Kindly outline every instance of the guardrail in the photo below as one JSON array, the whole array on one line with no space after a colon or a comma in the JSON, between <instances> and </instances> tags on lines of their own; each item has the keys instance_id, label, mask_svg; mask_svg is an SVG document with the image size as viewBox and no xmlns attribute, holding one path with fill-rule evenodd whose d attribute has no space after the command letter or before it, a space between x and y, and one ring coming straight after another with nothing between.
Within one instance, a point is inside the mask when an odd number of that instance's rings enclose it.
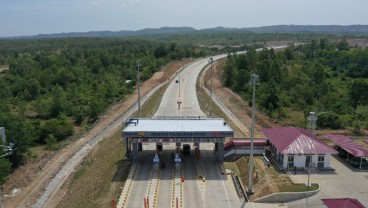
<instances>
[{"instance_id":1,"label":"guardrail","mask_svg":"<svg viewBox=\"0 0 368 208\"><path fill-rule=\"evenodd\" d=\"M247 202L248 202L248 199L246 193L245 194L244 189L238 176L233 172L232 171L231 175L233 182L239 197L243 199Z\"/></svg>"}]
</instances>

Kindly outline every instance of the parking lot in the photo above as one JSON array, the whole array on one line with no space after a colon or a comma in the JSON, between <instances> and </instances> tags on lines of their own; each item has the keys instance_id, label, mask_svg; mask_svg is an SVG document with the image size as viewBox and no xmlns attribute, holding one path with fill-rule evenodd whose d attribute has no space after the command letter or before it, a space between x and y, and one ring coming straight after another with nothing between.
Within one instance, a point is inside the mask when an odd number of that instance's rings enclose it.
<instances>
[{"instance_id":1,"label":"parking lot","mask_svg":"<svg viewBox=\"0 0 368 208\"><path fill-rule=\"evenodd\" d=\"M320 183L320 192L312 197L288 203L288 208L302 208L307 207L320 208L324 208L326 207L321 200L325 198L355 198L359 200L362 204L368 207L368 171L366 170L363 171L353 167L345 161L336 155L331 158L331 164L335 171L331 171L315 173L311 174L310 179L311 183ZM308 178L308 174L304 173L298 173L295 175L290 175L291 179L296 183L307 183Z\"/></svg>"}]
</instances>

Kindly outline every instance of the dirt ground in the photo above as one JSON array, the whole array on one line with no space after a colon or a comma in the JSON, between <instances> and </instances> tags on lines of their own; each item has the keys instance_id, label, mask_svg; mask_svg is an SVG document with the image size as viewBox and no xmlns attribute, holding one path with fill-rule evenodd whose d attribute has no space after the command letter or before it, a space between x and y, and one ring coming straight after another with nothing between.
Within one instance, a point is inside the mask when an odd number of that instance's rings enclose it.
<instances>
[{"instance_id":1,"label":"dirt ground","mask_svg":"<svg viewBox=\"0 0 368 208\"><path fill-rule=\"evenodd\" d=\"M108 112L97 121L92 129L84 134L81 138L59 151L42 155L37 159L22 166L13 172L9 177L7 182L3 186L3 193L4 197L3 201L4 207L10 208L25 207L31 207L41 195L47 185L67 161L71 157L87 142L93 138L97 133L104 129L126 112L130 107L134 105L137 100L137 90L132 95L111 107ZM162 82L168 79L180 68L192 60L182 60L184 61L173 62L169 64L160 71L154 74L152 78L143 83L141 87L141 96L145 95L148 91L158 85ZM20 189L22 191L16 195L11 197L7 197L14 188Z\"/></svg>"}]
</instances>

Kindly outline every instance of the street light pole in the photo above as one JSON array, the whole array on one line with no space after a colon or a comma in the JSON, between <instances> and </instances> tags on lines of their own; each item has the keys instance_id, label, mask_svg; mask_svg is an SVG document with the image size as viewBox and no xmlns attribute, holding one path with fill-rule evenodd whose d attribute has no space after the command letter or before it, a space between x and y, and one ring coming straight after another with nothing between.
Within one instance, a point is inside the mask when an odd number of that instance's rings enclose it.
<instances>
[{"instance_id":1,"label":"street light pole","mask_svg":"<svg viewBox=\"0 0 368 208\"><path fill-rule=\"evenodd\" d=\"M138 74L137 72L138 88L138 113L139 111L138 117L141 118L141 109L140 94L140 67L141 65L140 60L137 60L136 67L137 65L137 70Z\"/></svg>"},{"instance_id":2,"label":"street light pole","mask_svg":"<svg viewBox=\"0 0 368 208\"><path fill-rule=\"evenodd\" d=\"M312 159L312 155L310 154L309 156L310 160L308 166L308 178L307 185L309 188L310 184L310 171Z\"/></svg>"},{"instance_id":3,"label":"street light pole","mask_svg":"<svg viewBox=\"0 0 368 208\"><path fill-rule=\"evenodd\" d=\"M213 58L211 58L213 57L209 58L209 62L211 66L211 72L210 77L211 75L210 84L210 111L209 116L212 116L212 102L213 86L212 80L213 74L212 64L213 62Z\"/></svg>"},{"instance_id":4,"label":"street light pole","mask_svg":"<svg viewBox=\"0 0 368 208\"><path fill-rule=\"evenodd\" d=\"M249 194L253 194L253 157L254 139L254 121L255 103L255 97L256 87L256 83L259 77L258 75L254 74L252 74L251 77L251 84L253 85L253 89L252 108L252 112L251 131L251 145L249 163L249 171L248 188L247 193Z\"/></svg>"}]
</instances>

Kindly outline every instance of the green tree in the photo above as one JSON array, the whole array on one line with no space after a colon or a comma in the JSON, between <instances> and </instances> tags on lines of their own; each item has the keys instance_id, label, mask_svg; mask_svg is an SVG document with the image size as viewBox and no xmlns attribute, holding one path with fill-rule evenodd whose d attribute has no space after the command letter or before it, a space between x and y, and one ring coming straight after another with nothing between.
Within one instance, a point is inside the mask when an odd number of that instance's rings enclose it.
<instances>
[{"instance_id":1,"label":"green tree","mask_svg":"<svg viewBox=\"0 0 368 208\"><path fill-rule=\"evenodd\" d=\"M4 184L5 183L7 179L7 175L10 173L11 167L11 163L5 158L0 158L0 185Z\"/></svg>"},{"instance_id":2,"label":"green tree","mask_svg":"<svg viewBox=\"0 0 368 208\"><path fill-rule=\"evenodd\" d=\"M364 79L360 78L362 79L357 79L352 82L350 89L350 94L349 92L350 97L350 101L351 105L355 112L355 110L359 104L366 104L368 101L368 80L366 79Z\"/></svg>"},{"instance_id":3,"label":"green tree","mask_svg":"<svg viewBox=\"0 0 368 208\"><path fill-rule=\"evenodd\" d=\"M42 134L43 142L45 142L49 135L53 135L58 141L64 140L67 137L72 135L74 131L73 129L73 125L69 122L65 116L60 116L57 118L51 119L44 123L42 127Z\"/></svg>"},{"instance_id":4,"label":"green tree","mask_svg":"<svg viewBox=\"0 0 368 208\"><path fill-rule=\"evenodd\" d=\"M51 134L49 134L46 139L46 149L49 150L55 150L56 147L55 146L57 142L57 139Z\"/></svg>"}]
</instances>

